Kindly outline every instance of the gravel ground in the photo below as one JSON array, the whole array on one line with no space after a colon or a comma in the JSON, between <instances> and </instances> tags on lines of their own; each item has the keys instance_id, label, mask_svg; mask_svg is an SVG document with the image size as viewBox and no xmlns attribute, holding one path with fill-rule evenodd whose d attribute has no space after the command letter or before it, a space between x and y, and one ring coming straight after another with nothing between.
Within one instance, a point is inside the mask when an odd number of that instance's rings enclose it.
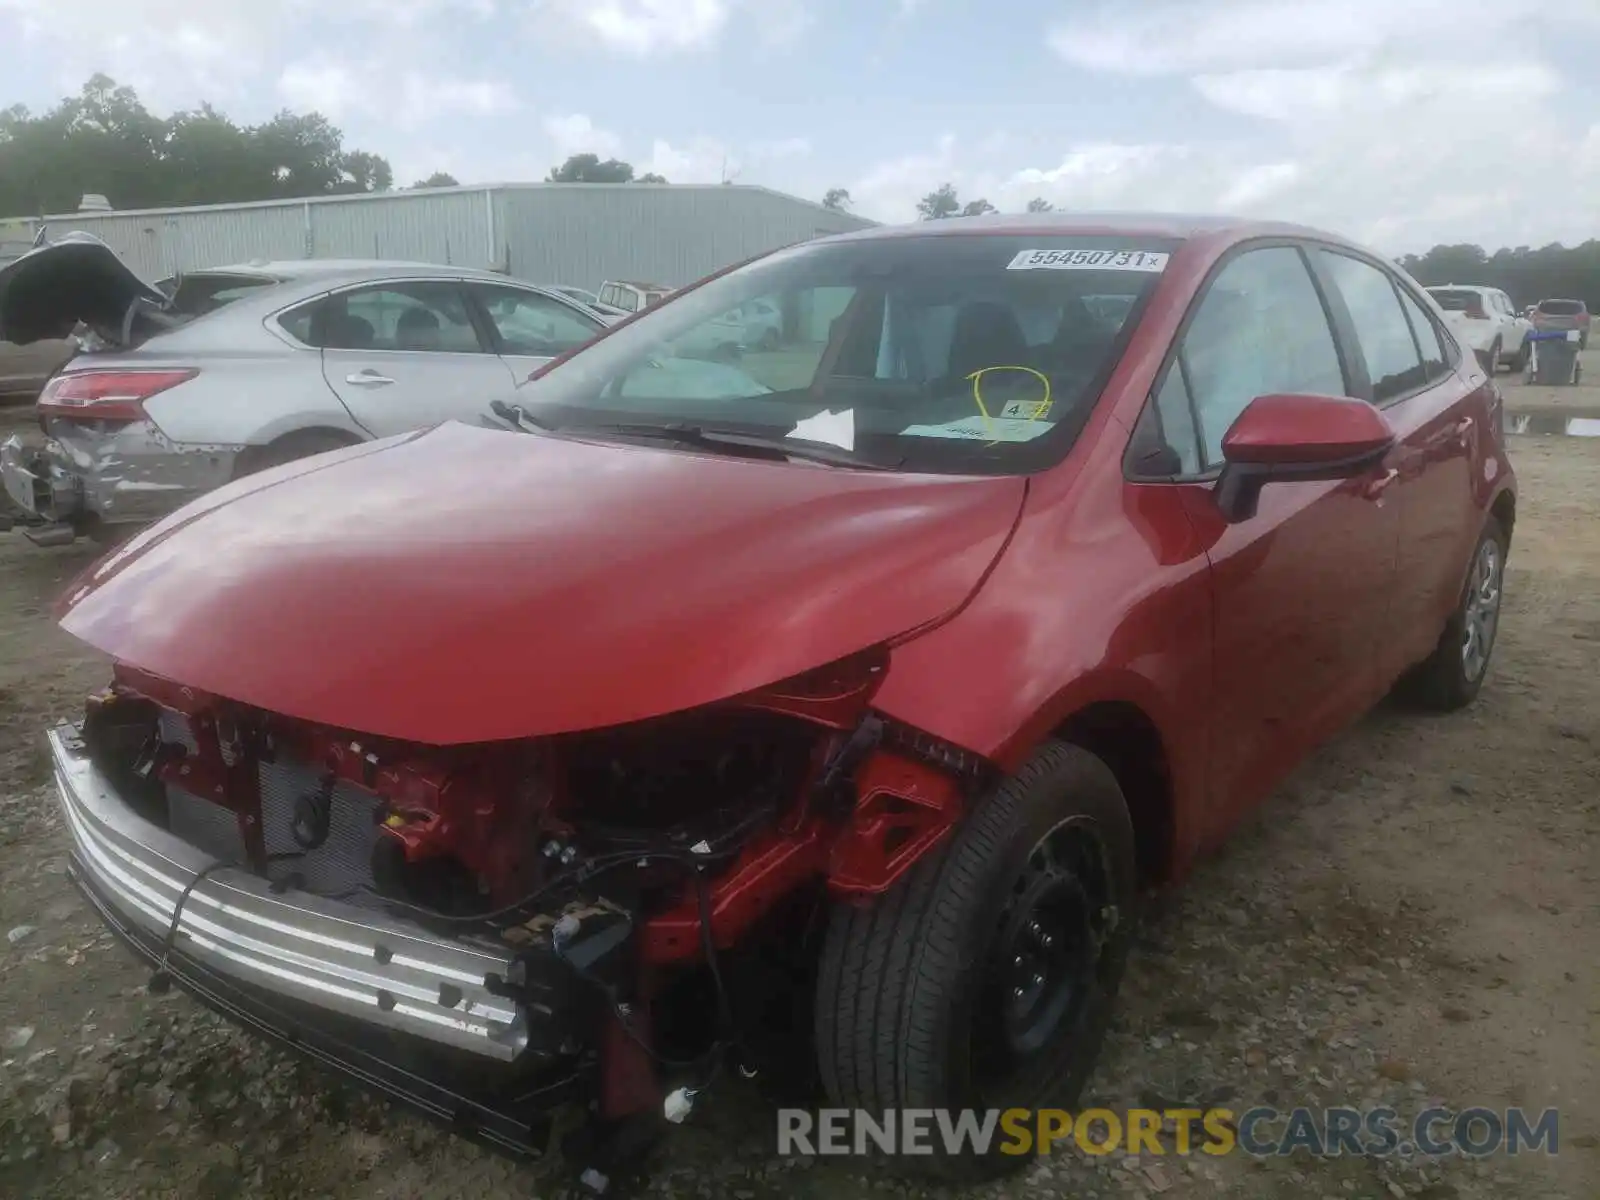
<instances>
[{"instance_id":1,"label":"gravel ground","mask_svg":"<svg viewBox=\"0 0 1600 1200\"><path fill-rule=\"evenodd\" d=\"M1143 929L1092 1098L1108 1105L1389 1105L1408 1116L1429 1105L1561 1108L1561 1154L1488 1159L1194 1158L1058 1155L980 1196L1232 1196L1252 1198L1524 1197L1589 1200L1600 1194L1600 844L1600 708L1593 671L1600 640L1600 439L1517 437L1512 451L1525 488L1496 663L1478 707L1437 720L1381 708L1314 758L1181 890L1158 904ZM150 996L143 975L92 918L63 875L66 838L49 797L40 728L74 712L105 668L49 622L48 603L93 555L85 546L43 552L0 533L0 962L0 1195L33 1197L506 1198L558 1194L549 1170L514 1165L463 1143L242 1035L183 996ZM922 1195L853 1164L773 1158L773 1111L739 1084L713 1096L665 1151L650 1188L657 1194L715 1197ZM1562 395L1563 408L1600 408L1600 388Z\"/></svg>"}]
</instances>

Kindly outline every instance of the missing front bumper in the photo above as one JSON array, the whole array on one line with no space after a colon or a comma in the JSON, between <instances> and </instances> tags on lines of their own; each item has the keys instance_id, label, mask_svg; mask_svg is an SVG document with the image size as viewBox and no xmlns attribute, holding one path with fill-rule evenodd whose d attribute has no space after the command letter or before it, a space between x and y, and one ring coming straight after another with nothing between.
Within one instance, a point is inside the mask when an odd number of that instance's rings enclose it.
<instances>
[{"instance_id":1,"label":"missing front bumper","mask_svg":"<svg viewBox=\"0 0 1600 1200\"><path fill-rule=\"evenodd\" d=\"M166 958L166 971L182 990L237 1025L325 1067L352 1082L446 1126L453 1132L517 1157L538 1157L549 1149L552 1110L580 1096L583 1078L576 1072L556 1072L534 1084L498 1085L472 1063L445 1061L416 1047L409 1054L390 1034L371 1025L299 1003L213 970L201 961L179 951ZM82 855L73 852L69 874L111 932L142 961L153 967L162 960L162 942L125 916L111 895L102 890Z\"/></svg>"},{"instance_id":2,"label":"missing front bumper","mask_svg":"<svg viewBox=\"0 0 1600 1200\"><path fill-rule=\"evenodd\" d=\"M332 1017L348 1018L373 1031L400 1035L501 1063L512 1063L529 1047L528 1015L522 1006L496 993L512 967L512 955L505 947L436 935L378 912L290 889L280 890L242 867L217 868L213 859L137 814L89 759L76 727L63 726L48 733L58 792L81 880L122 925L159 945L167 938L179 910L172 950L213 975Z\"/></svg>"}]
</instances>

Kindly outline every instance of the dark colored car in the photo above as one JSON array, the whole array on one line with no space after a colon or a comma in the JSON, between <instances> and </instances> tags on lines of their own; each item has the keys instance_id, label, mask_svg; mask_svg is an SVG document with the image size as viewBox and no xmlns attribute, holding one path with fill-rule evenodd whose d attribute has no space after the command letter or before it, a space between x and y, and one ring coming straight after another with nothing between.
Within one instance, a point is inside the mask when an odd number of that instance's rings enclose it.
<instances>
[{"instance_id":1,"label":"dark colored car","mask_svg":"<svg viewBox=\"0 0 1600 1200\"><path fill-rule=\"evenodd\" d=\"M1568 299L1545 299L1535 307L1532 318L1536 331L1543 332L1579 331L1580 349L1586 349L1592 319L1585 301Z\"/></svg>"},{"instance_id":2,"label":"dark colored car","mask_svg":"<svg viewBox=\"0 0 1600 1200\"><path fill-rule=\"evenodd\" d=\"M264 471L196 501L92 567L63 597L63 627L115 659L113 684L49 739L78 882L105 920L160 972L217 1008L505 1149L533 1151L540 1117L567 1099L589 1104L595 1124L577 1165L603 1173L632 1136L685 1116L725 1059L780 1075L797 1052L832 1104L869 1110L1072 1105L1095 1057L1129 951L1139 890L1176 882L1300 761L1395 687L1441 711L1467 706L1484 684L1517 502L1496 389L1409 276L1358 246L1308 228L1175 217L1028 215L876 229L781 250L685 290L551 365L498 410L519 433L451 424ZM665 369L704 324L757 299L787 314L784 344L725 365ZM1018 1158L937 1154L911 1163L962 1180L1008 1169Z\"/></svg>"}]
</instances>

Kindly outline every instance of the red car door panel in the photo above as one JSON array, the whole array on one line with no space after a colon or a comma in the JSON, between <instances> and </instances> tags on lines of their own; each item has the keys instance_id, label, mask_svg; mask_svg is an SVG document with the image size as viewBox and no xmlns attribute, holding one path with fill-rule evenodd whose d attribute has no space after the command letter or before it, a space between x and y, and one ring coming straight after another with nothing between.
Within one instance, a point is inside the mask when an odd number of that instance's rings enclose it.
<instances>
[{"instance_id":1,"label":"red car door panel","mask_svg":"<svg viewBox=\"0 0 1600 1200\"><path fill-rule=\"evenodd\" d=\"M1460 595L1465 567L1479 531L1474 512L1480 509L1476 481L1491 412L1490 384L1469 354L1464 368L1482 384L1464 377L1452 366L1438 319L1403 280L1379 264L1333 249L1318 249L1313 258L1348 320L1347 329L1360 345L1373 401L1381 406L1397 434L1395 499L1399 511L1400 561L1393 590L1388 642L1383 655L1384 671L1390 681L1431 652Z\"/></svg>"},{"instance_id":2,"label":"red car door panel","mask_svg":"<svg viewBox=\"0 0 1600 1200\"><path fill-rule=\"evenodd\" d=\"M1141 423L1160 427L1155 436L1174 452L1179 480L1170 484L1210 558L1213 594L1213 688L1206 711L1210 727L1205 841L1214 842L1306 753L1371 703L1381 686L1377 664L1389 610L1398 543L1398 517L1389 482L1396 475L1392 460L1364 477L1340 483L1268 483L1254 517L1233 525L1224 520L1213 495L1224 433L1255 396L1278 392L1348 395L1350 386L1327 313L1299 248L1280 245L1247 249L1224 265L1207 285Z\"/></svg>"}]
</instances>

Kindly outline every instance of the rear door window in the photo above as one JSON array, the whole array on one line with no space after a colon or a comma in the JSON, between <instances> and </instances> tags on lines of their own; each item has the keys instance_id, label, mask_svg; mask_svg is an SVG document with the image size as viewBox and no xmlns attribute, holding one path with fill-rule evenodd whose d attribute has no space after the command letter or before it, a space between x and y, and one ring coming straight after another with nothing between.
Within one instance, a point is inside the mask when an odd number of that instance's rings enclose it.
<instances>
[{"instance_id":1,"label":"rear door window","mask_svg":"<svg viewBox=\"0 0 1600 1200\"><path fill-rule=\"evenodd\" d=\"M1430 382L1441 378L1450 372L1449 357L1442 337L1434 319L1428 314L1424 306L1405 288L1401 286L1398 290L1404 310L1420 347L1425 377Z\"/></svg>"},{"instance_id":2,"label":"rear door window","mask_svg":"<svg viewBox=\"0 0 1600 1200\"><path fill-rule=\"evenodd\" d=\"M1428 380L1418 347L1394 282L1388 273L1371 264L1338 252L1320 249L1316 252L1343 300L1353 323L1359 348L1366 365L1374 403L1382 404L1421 386Z\"/></svg>"},{"instance_id":3,"label":"rear door window","mask_svg":"<svg viewBox=\"0 0 1600 1200\"><path fill-rule=\"evenodd\" d=\"M390 352L484 353L488 351L470 317L464 293L454 284L440 281L401 281L367 287L328 296L285 313L278 322L292 336L306 345L324 349Z\"/></svg>"}]
</instances>

